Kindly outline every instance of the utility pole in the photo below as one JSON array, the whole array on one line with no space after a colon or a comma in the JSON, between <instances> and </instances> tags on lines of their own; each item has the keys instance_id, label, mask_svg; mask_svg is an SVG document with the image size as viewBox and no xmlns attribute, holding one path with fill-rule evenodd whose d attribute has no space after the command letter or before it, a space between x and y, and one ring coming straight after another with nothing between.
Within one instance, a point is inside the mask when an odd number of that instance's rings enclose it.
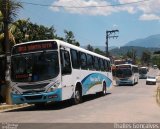
<instances>
[{"instance_id":1,"label":"utility pole","mask_svg":"<svg viewBox=\"0 0 160 129\"><path fill-rule=\"evenodd\" d=\"M119 32L119 30L112 30L110 31L106 31L106 57L110 56L109 55L108 46L108 42L110 38L114 38L112 39L117 38L118 38L118 35L117 37L116 32Z\"/></svg>"}]
</instances>

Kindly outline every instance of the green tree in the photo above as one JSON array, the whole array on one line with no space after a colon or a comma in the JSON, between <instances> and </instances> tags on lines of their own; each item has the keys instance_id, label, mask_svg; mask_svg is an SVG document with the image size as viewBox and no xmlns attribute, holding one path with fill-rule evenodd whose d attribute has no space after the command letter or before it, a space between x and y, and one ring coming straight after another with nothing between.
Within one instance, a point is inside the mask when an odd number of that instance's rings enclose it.
<instances>
[{"instance_id":1,"label":"green tree","mask_svg":"<svg viewBox=\"0 0 160 129\"><path fill-rule=\"evenodd\" d=\"M136 64L137 60L137 54L135 53L137 53L135 49L132 48L129 52L128 50L127 53L123 55L123 59L127 60L128 58L131 59L132 59L133 63Z\"/></svg>"},{"instance_id":2,"label":"green tree","mask_svg":"<svg viewBox=\"0 0 160 129\"><path fill-rule=\"evenodd\" d=\"M14 21L17 16L18 12L19 9L22 8L22 3L15 0L0 0L0 11L2 15L1 18L1 24L3 24L3 28L1 25L2 34L1 32L1 38L2 38L4 39L0 42L3 44L1 44L3 49L5 49L2 51L9 52L10 50L9 36L10 38L11 36L11 32L9 28L9 25ZM13 38L13 35L12 36Z\"/></svg>"},{"instance_id":3,"label":"green tree","mask_svg":"<svg viewBox=\"0 0 160 129\"><path fill-rule=\"evenodd\" d=\"M99 48L95 48L94 52L101 55L105 56L106 55L105 52L101 51Z\"/></svg>"},{"instance_id":4,"label":"green tree","mask_svg":"<svg viewBox=\"0 0 160 129\"><path fill-rule=\"evenodd\" d=\"M3 40L1 43L4 53L5 51L6 57L5 59L8 59L8 53L10 53L11 47L10 48L9 37L10 37L9 34L10 33L9 28L9 24L11 24L15 19L17 15L17 11L21 8L22 8L22 4L19 2L15 0L0 0L0 11L2 14L2 20L3 26L2 31L4 35ZM4 67L5 71L5 75L1 75L5 78L5 84L6 84L5 88L5 92L6 102L7 103L11 104L10 93L9 89L10 85L9 74L8 75L9 71L9 60L4 61L7 62L5 69Z\"/></svg>"},{"instance_id":5,"label":"green tree","mask_svg":"<svg viewBox=\"0 0 160 129\"><path fill-rule=\"evenodd\" d=\"M128 51L126 54L127 59L128 58L132 58L133 55L131 51Z\"/></svg>"},{"instance_id":6,"label":"green tree","mask_svg":"<svg viewBox=\"0 0 160 129\"><path fill-rule=\"evenodd\" d=\"M65 36L64 41L65 41L71 44L78 46L80 46L80 44L77 40L76 42L73 32L71 31L64 30Z\"/></svg>"},{"instance_id":7,"label":"green tree","mask_svg":"<svg viewBox=\"0 0 160 129\"><path fill-rule=\"evenodd\" d=\"M157 65L160 70L160 53L158 52L157 52L155 53L154 54L151 59L152 61L152 65Z\"/></svg>"},{"instance_id":8,"label":"green tree","mask_svg":"<svg viewBox=\"0 0 160 129\"><path fill-rule=\"evenodd\" d=\"M148 51L143 51L141 58L142 65L146 65L144 64L148 65L149 65L149 64L151 57L151 53Z\"/></svg>"},{"instance_id":9,"label":"green tree","mask_svg":"<svg viewBox=\"0 0 160 129\"><path fill-rule=\"evenodd\" d=\"M135 60L136 58L136 51L137 50L133 49L132 50L127 52L126 55L127 57L132 59Z\"/></svg>"},{"instance_id":10,"label":"green tree","mask_svg":"<svg viewBox=\"0 0 160 129\"><path fill-rule=\"evenodd\" d=\"M25 20L19 20L14 23L13 23L15 28L14 32L16 43L24 42L29 41L40 40L49 39L53 39L57 37L56 32L56 31L53 26L49 27L46 27L42 25L35 24L29 21L29 19Z\"/></svg>"},{"instance_id":11,"label":"green tree","mask_svg":"<svg viewBox=\"0 0 160 129\"><path fill-rule=\"evenodd\" d=\"M89 43L86 48L88 50L93 52L94 50L94 49Z\"/></svg>"}]
</instances>

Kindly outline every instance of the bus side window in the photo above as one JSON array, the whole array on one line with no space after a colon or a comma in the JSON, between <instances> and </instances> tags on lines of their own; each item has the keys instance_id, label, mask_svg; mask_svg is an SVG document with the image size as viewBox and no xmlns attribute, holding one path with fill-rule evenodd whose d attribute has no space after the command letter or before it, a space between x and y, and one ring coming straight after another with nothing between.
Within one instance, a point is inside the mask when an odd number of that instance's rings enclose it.
<instances>
[{"instance_id":1,"label":"bus side window","mask_svg":"<svg viewBox=\"0 0 160 129\"><path fill-rule=\"evenodd\" d=\"M105 59L104 63L105 67L105 71L108 72L108 70L107 61Z\"/></svg>"},{"instance_id":2,"label":"bus side window","mask_svg":"<svg viewBox=\"0 0 160 129\"><path fill-rule=\"evenodd\" d=\"M132 69L133 73L135 73L135 68L133 66Z\"/></svg>"},{"instance_id":3,"label":"bus side window","mask_svg":"<svg viewBox=\"0 0 160 129\"><path fill-rule=\"evenodd\" d=\"M108 62L108 69L110 73L111 71L111 64L109 60Z\"/></svg>"},{"instance_id":4,"label":"bus side window","mask_svg":"<svg viewBox=\"0 0 160 129\"><path fill-rule=\"evenodd\" d=\"M93 56L92 56L88 54L87 55L87 65L89 69L89 70L93 70Z\"/></svg>"},{"instance_id":5,"label":"bus side window","mask_svg":"<svg viewBox=\"0 0 160 129\"><path fill-rule=\"evenodd\" d=\"M69 52L71 52L72 66L74 69L79 69L80 68L80 64L78 58L79 60L79 55L78 51L71 49L71 51Z\"/></svg>"},{"instance_id":6,"label":"bus side window","mask_svg":"<svg viewBox=\"0 0 160 129\"><path fill-rule=\"evenodd\" d=\"M100 67L101 71L104 71L104 64L103 61L104 63L103 59L100 59Z\"/></svg>"},{"instance_id":7,"label":"bus side window","mask_svg":"<svg viewBox=\"0 0 160 129\"><path fill-rule=\"evenodd\" d=\"M87 69L87 61L86 54L81 52L80 57L81 65L81 69Z\"/></svg>"},{"instance_id":8,"label":"bus side window","mask_svg":"<svg viewBox=\"0 0 160 129\"><path fill-rule=\"evenodd\" d=\"M95 57L94 60L94 66L97 71L99 70L99 61L98 57Z\"/></svg>"},{"instance_id":9,"label":"bus side window","mask_svg":"<svg viewBox=\"0 0 160 129\"><path fill-rule=\"evenodd\" d=\"M71 74L71 68L70 57L69 52L65 50L61 50L61 54L60 52L61 56L61 63L62 75L69 74Z\"/></svg>"},{"instance_id":10,"label":"bus side window","mask_svg":"<svg viewBox=\"0 0 160 129\"><path fill-rule=\"evenodd\" d=\"M105 71L109 72L110 71L111 71L110 61L105 60Z\"/></svg>"}]
</instances>

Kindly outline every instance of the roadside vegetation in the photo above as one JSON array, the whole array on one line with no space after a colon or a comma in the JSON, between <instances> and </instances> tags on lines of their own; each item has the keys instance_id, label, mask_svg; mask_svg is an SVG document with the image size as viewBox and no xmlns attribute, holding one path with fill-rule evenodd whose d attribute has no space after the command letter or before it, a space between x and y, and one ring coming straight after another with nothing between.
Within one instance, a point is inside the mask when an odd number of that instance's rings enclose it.
<instances>
[{"instance_id":1,"label":"roadside vegetation","mask_svg":"<svg viewBox=\"0 0 160 129\"><path fill-rule=\"evenodd\" d=\"M152 62L153 64L158 66L159 70L160 68L160 51L156 51L156 53L155 51L152 57Z\"/></svg>"}]
</instances>

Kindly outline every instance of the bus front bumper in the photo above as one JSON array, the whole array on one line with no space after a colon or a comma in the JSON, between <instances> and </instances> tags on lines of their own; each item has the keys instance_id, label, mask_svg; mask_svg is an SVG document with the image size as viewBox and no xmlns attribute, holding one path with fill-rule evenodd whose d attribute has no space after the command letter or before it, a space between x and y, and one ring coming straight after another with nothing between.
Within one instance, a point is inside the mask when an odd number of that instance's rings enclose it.
<instances>
[{"instance_id":1,"label":"bus front bumper","mask_svg":"<svg viewBox=\"0 0 160 129\"><path fill-rule=\"evenodd\" d=\"M118 85L131 85L135 83L131 80L117 80L116 83Z\"/></svg>"},{"instance_id":2,"label":"bus front bumper","mask_svg":"<svg viewBox=\"0 0 160 129\"><path fill-rule=\"evenodd\" d=\"M56 101L54 102L59 101L63 100L62 99L62 90L60 89L58 89L52 92L47 92L39 93L33 94L35 93L31 94L15 94L11 93L12 103L15 104L21 104L26 103L30 104L41 103L45 102L43 103L51 102Z\"/></svg>"},{"instance_id":3,"label":"bus front bumper","mask_svg":"<svg viewBox=\"0 0 160 129\"><path fill-rule=\"evenodd\" d=\"M147 77L147 75L139 75L139 79L146 79Z\"/></svg>"}]
</instances>

